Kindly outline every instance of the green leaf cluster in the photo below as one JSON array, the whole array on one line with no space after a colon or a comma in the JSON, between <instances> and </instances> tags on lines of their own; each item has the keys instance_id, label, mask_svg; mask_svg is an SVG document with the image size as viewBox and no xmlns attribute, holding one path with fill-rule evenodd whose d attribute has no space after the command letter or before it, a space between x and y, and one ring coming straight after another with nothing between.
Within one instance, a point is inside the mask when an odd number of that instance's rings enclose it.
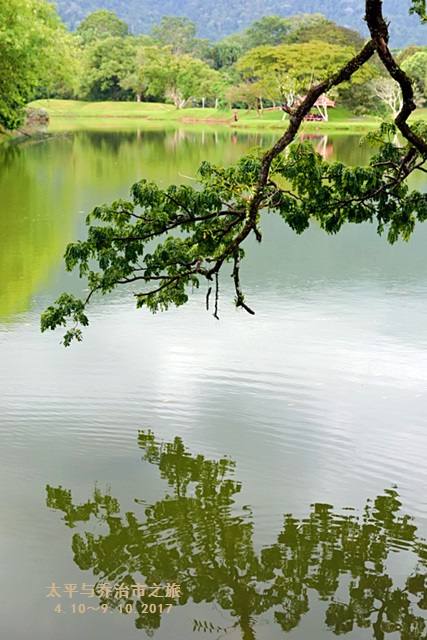
<instances>
[{"instance_id":1,"label":"green leaf cluster","mask_svg":"<svg viewBox=\"0 0 427 640\"><path fill-rule=\"evenodd\" d=\"M344 223L376 222L379 235L387 229L387 241L393 244L401 237L405 241L409 240L417 221L424 222L427 218L427 194L409 190L407 182L403 180L402 159L409 148L402 148L392 140L396 134L396 125L387 124L382 126L378 132L368 134L365 139L378 148L366 167L350 167L340 162L327 163L311 146L307 141L292 146L286 162L280 162L276 171L292 184L289 194L281 194L273 206L279 208L279 213L296 232L300 233L308 227L310 219L316 219L323 230L330 234L338 233Z\"/></svg>"},{"instance_id":2,"label":"green leaf cluster","mask_svg":"<svg viewBox=\"0 0 427 640\"><path fill-rule=\"evenodd\" d=\"M419 15L421 19L422 23L427 21L426 8L426 0L412 0L410 11L411 15L415 13Z\"/></svg>"},{"instance_id":3,"label":"green leaf cluster","mask_svg":"<svg viewBox=\"0 0 427 640\"><path fill-rule=\"evenodd\" d=\"M80 342L82 338L82 333L77 325L86 326L90 323L84 312L85 307L85 303L81 300L70 294L64 293L57 300L55 306L49 306L41 317L41 321L42 331L49 329L54 329L60 325L65 327L67 323L66 319L70 319L75 323L74 326L68 329L64 336L63 342L64 346L69 346L73 338Z\"/></svg>"}]
</instances>

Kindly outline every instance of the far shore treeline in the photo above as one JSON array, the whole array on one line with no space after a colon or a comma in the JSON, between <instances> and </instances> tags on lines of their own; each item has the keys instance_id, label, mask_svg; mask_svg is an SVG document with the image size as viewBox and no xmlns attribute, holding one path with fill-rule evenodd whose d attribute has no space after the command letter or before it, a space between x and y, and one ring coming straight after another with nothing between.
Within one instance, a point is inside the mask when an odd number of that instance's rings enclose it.
<instances>
[{"instance_id":1,"label":"far shore treeline","mask_svg":"<svg viewBox=\"0 0 427 640\"><path fill-rule=\"evenodd\" d=\"M340 68L365 42L358 32L336 24L320 14L300 14L285 18L276 15L264 16L242 31L215 42L197 37L196 24L186 17L166 16L152 27L150 35L133 35L127 24L113 13L103 9L90 14L71 32L61 21L54 5L43 0L10 0L0 5L0 126L5 130L18 128L22 123L24 106L33 99L52 98L95 102L120 101L156 102L172 105L178 109L197 107L254 109L257 114L263 109L272 109L295 104L313 85ZM328 93L327 98L356 115L394 115L399 111L401 98L398 85L386 75L383 66L374 58L352 77L351 81ZM412 45L397 52L397 60L414 80L417 104L422 107L427 97L427 47ZM327 119L327 110L319 108L319 117Z\"/></svg>"}]
</instances>

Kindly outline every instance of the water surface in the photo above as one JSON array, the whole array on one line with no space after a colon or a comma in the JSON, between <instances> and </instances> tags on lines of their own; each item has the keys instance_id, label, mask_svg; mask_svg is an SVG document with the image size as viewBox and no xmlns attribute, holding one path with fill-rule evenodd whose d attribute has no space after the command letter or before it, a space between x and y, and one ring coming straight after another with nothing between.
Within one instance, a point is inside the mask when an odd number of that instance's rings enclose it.
<instances>
[{"instance_id":1,"label":"water surface","mask_svg":"<svg viewBox=\"0 0 427 640\"><path fill-rule=\"evenodd\" d=\"M130 184L143 177L162 183L193 180L198 162L207 157L217 163L232 163L249 147L269 144L274 136L196 128L146 131L121 124L113 130L86 123L85 128L40 144L1 150L0 351L0 471L2 475L0 553L7 584L3 584L2 636L13 639L145 637L147 629L159 639L199 637L266 638L325 639L344 632L351 638L425 638L427 498L426 464L427 296L426 228L419 227L410 243L388 246L371 225L344 228L338 236L328 237L315 225L298 237L273 216L264 216L262 245L250 244L241 282L255 317L234 310L231 279L222 278L219 322L205 311L204 292L197 292L186 307L155 316L134 308L130 290L91 302L91 323L82 342L67 350L59 345L60 333L39 334L39 314L64 290L81 293L85 284L63 270L61 257L66 243L84 235L84 218L94 205L128 195ZM367 161L369 151L352 138L314 139L314 143L329 157L354 163ZM171 598L151 596L153 584L181 587ZM126 586L91 599L89 586L107 584ZM146 595L132 596L134 584L147 584ZM47 597L54 582L63 598Z\"/></svg>"}]
</instances>

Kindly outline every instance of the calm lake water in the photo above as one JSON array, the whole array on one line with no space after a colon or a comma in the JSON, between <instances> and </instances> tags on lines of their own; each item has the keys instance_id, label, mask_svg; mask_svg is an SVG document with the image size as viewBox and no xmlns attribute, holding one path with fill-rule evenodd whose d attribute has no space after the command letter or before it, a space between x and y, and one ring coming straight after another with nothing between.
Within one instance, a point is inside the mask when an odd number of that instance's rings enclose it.
<instances>
[{"instance_id":1,"label":"calm lake water","mask_svg":"<svg viewBox=\"0 0 427 640\"><path fill-rule=\"evenodd\" d=\"M191 180L201 159L230 164L252 145L267 145L278 136L235 133L227 129L142 130L134 123L82 123L59 123L65 135L40 144L0 149L0 391L0 555L2 571L0 631L7 640L110 639L153 636L157 639L222 638L253 640L324 640L341 633L354 640L397 638L412 640L427 638L427 400L427 227L419 227L410 243L388 246L371 225L344 228L337 237L328 237L315 225L298 237L273 216L265 216L263 243L250 246L241 272L245 295L256 316L234 310L231 280L222 278L219 322L205 308L203 291L195 295L186 307L155 315L135 309L131 291L117 291L108 299L94 299L83 342L64 350L60 332L40 334L39 315L62 291L82 292L86 284L62 268L64 245L85 235L84 218L93 206L127 196L132 182L144 177L166 184ZM313 143L329 157L353 163L366 162L370 152L353 137L316 138Z\"/></svg>"}]
</instances>

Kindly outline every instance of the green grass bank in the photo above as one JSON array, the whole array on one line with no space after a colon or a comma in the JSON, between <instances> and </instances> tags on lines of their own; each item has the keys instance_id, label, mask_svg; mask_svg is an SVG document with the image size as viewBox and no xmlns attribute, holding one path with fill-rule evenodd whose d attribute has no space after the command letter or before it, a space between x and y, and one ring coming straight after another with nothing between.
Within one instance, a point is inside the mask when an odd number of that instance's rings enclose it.
<instances>
[{"instance_id":1,"label":"green grass bank","mask_svg":"<svg viewBox=\"0 0 427 640\"><path fill-rule=\"evenodd\" d=\"M211 125L226 126L237 129L269 129L274 130L286 128L286 120L282 121L282 111L263 111L258 118L255 111L238 110L238 121L234 121L232 109L220 110L209 108L187 108L179 111L172 105L158 103L116 102L88 102L50 99L31 102L28 106L47 109L51 119L64 118L123 118L140 119L151 122L188 124L193 123L207 123ZM329 110L329 122L307 122L303 124L306 131L341 132L349 134L362 132L378 126L379 118L372 116L357 117L347 110L341 107ZM423 109L416 112L416 117L422 118L427 116L427 109Z\"/></svg>"}]
</instances>

